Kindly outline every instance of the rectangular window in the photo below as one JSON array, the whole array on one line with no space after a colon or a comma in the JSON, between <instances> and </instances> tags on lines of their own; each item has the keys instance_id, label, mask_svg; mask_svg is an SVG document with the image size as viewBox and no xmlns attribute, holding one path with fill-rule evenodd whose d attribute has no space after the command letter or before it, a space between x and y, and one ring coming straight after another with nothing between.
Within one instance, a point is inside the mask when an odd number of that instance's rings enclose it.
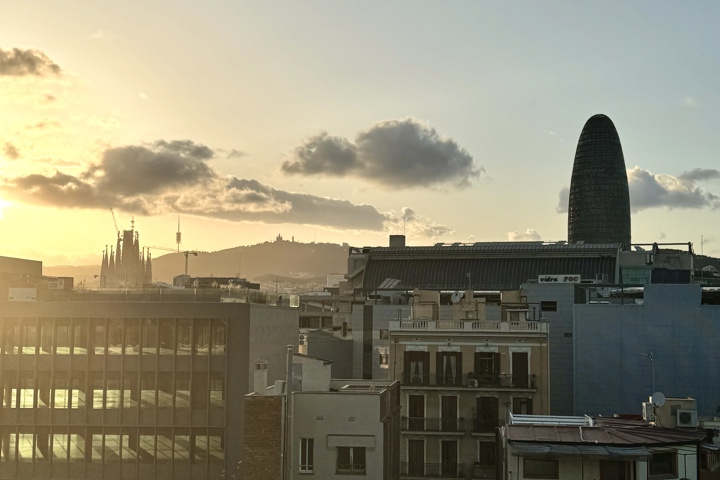
<instances>
[{"instance_id":1,"label":"rectangular window","mask_svg":"<svg viewBox=\"0 0 720 480\"><path fill-rule=\"evenodd\" d=\"M387 330L381 330L383 329L379 330L379 339L382 340L388 340L389 338L389 331Z\"/></svg>"},{"instance_id":2,"label":"rectangular window","mask_svg":"<svg viewBox=\"0 0 720 480\"><path fill-rule=\"evenodd\" d=\"M559 473L558 460L546 460L527 458L523 458L523 476L526 478L553 479L559 479Z\"/></svg>"},{"instance_id":3,"label":"rectangular window","mask_svg":"<svg viewBox=\"0 0 720 480\"><path fill-rule=\"evenodd\" d=\"M604 460L600 460L600 480L632 480L634 471L634 462Z\"/></svg>"},{"instance_id":4,"label":"rectangular window","mask_svg":"<svg viewBox=\"0 0 720 480\"><path fill-rule=\"evenodd\" d=\"M366 462L365 447L337 447L336 474L343 474L364 475L366 472Z\"/></svg>"},{"instance_id":5,"label":"rectangular window","mask_svg":"<svg viewBox=\"0 0 720 480\"><path fill-rule=\"evenodd\" d=\"M556 312L557 310L557 302L555 301L541 301L541 311L546 312Z\"/></svg>"},{"instance_id":6,"label":"rectangular window","mask_svg":"<svg viewBox=\"0 0 720 480\"><path fill-rule=\"evenodd\" d=\"M648 480L657 479L655 480L677 477L677 456L675 452L664 452L662 453L657 453L653 454L648 466Z\"/></svg>"},{"instance_id":7,"label":"rectangular window","mask_svg":"<svg viewBox=\"0 0 720 480\"><path fill-rule=\"evenodd\" d=\"M532 415L532 399L523 397L514 397L513 400L513 407L512 412L513 414L528 415Z\"/></svg>"},{"instance_id":8,"label":"rectangular window","mask_svg":"<svg viewBox=\"0 0 720 480\"><path fill-rule=\"evenodd\" d=\"M314 468L314 463L313 459L314 453L314 438L300 438L300 459L299 472L304 473L309 473L313 472Z\"/></svg>"}]
</instances>

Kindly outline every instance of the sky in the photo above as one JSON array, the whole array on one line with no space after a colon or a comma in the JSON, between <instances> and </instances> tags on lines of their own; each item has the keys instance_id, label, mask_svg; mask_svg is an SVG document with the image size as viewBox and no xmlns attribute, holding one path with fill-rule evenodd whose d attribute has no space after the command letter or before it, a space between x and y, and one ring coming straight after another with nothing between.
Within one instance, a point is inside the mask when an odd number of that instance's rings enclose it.
<instances>
[{"instance_id":1,"label":"sky","mask_svg":"<svg viewBox=\"0 0 720 480\"><path fill-rule=\"evenodd\" d=\"M408 245L509 240L565 240L567 236L567 195L577 139L587 118L599 112L610 116L619 132L629 178L633 242L693 242L697 253L719 256L720 135L718 131L720 60L720 5L716 2L584 2L372 1L160 1L54 1L4 2L0 23L0 255L42 260L45 266L99 264L103 250L117 238L111 208L120 229L135 228L155 257L174 245L179 221L185 249L211 251L274 240L277 235L300 242L348 243L353 246L387 245L390 234L406 234Z\"/></svg>"}]
</instances>

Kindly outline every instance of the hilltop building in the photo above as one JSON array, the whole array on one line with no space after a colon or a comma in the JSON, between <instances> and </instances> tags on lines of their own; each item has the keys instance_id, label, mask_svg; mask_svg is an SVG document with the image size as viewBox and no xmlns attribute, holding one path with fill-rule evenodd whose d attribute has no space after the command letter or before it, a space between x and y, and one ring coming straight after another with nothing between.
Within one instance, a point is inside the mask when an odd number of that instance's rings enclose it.
<instances>
[{"instance_id":1,"label":"hilltop building","mask_svg":"<svg viewBox=\"0 0 720 480\"><path fill-rule=\"evenodd\" d=\"M591 117L584 126L579 138L574 161L569 194L568 215L568 242L573 243L583 242L595 244L618 243L625 249L629 249L631 242L631 224L628 182L623 153L618 133L611 119L603 114L598 114Z\"/></svg>"}]
</instances>

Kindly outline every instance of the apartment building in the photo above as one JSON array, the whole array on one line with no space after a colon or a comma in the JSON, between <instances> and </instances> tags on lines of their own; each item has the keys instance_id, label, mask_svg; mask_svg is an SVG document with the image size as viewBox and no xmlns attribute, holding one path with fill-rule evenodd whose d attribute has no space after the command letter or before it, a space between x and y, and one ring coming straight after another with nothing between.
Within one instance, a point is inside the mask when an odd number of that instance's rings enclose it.
<instances>
[{"instance_id":1,"label":"apartment building","mask_svg":"<svg viewBox=\"0 0 720 480\"><path fill-rule=\"evenodd\" d=\"M499 318L487 318L486 297L469 291L453 293L452 319L440 319L440 292L415 291L410 307L398 309L396 318L391 320L388 334L390 345L388 357L380 360L388 368L389 378L401 380L401 478L495 478L497 461L496 429L503 424L507 413L544 414L549 413L548 368L548 325L539 318L533 320L531 308L517 290L500 292Z\"/></svg>"},{"instance_id":2,"label":"apartment building","mask_svg":"<svg viewBox=\"0 0 720 480\"><path fill-rule=\"evenodd\" d=\"M336 479L358 476L381 480L396 480L400 478L400 382L384 380L353 380L331 379L331 362L296 353L292 358L292 382L290 398L286 397L284 381L275 382L270 388L266 388L266 369L259 363L257 372L261 379L256 382L255 393L245 396L248 407L246 412L247 438L243 466L247 478L274 480L278 478L297 479L309 478ZM280 468L285 469L285 476L281 475ZM283 431L283 425L290 426Z\"/></svg>"}]
</instances>

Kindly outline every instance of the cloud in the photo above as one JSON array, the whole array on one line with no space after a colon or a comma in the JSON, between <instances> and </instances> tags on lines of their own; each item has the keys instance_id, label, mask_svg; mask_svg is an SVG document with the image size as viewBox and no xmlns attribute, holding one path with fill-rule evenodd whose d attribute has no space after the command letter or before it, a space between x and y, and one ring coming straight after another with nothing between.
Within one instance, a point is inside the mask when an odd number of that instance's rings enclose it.
<instances>
[{"instance_id":1,"label":"cloud","mask_svg":"<svg viewBox=\"0 0 720 480\"><path fill-rule=\"evenodd\" d=\"M649 208L665 207L669 209L682 208L696 209L707 208L715 209L720 207L720 197L699 187L694 183L698 180L707 180L720 178L720 171L709 169L694 169L683 173L677 177L666 174L655 174L638 166L627 170L631 210L635 212ZM555 210L559 213L568 213L569 188L565 187L559 192L559 203Z\"/></svg>"},{"instance_id":2,"label":"cloud","mask_svg":"<svg viewBox=\"0 0 720 480\"><path fill-rule=\"evenodd\" d=\"M720 198L715 195L696 186L693 181L680 178L665 174L654 174L637 166L627 170L630 195L630 204L633 211L637 211L647 208L659 207L676 208L702 208L709 207L714 209L720 206Z\"/></svg>"},{"instance_id":3,"label":"cloud","mask_svg":"<svg viewBox=\"0 0 720 480\"><path fill-rule=\"evenodd\" d=\"M559 201L555 211L558 213L567 213L569 208L569 187L564 187L559 193Z\"/></svg>"},{"instance_id":4,"label":"cloud","mask_svg":"<svg viewBox=\"0 0 720 480\"><path fill-rule=\"evenodd\" d=\"M404 234L414 237L437 238L451 234L453 230L446 226L432 221L426 217L418 214L411 207L403 207L398 215L393 212L387 214L388 223L397 226L402 226Z\"/></svg>"},{"instance_id":5,"label":"cloud","mask_svg":"<svg viewBox=\"0 0 720 480\"><path fill-rule=\"evenodd\" d=\"M255 221L267 223L286 223L309 224L344 229L383 231L390 218L370 205L359 205L343 200L277 190L256 181L220 176L206 162L215 155L209 147L186 140L166 142L162 140L148 146L129 146L106 149L99 163L94 164L77 176L57 171L49 175L37 174L5 179L0 184L0 191L16 199L30 203L67 208L114 208L127 213L149 215L168 213L181 213L233 221Z\"/></svg>"},{"instance_id":6,"label":"cloud","mask_svg":"<svg viewBox=\"0 0 720 480\"><path fill-rule=\"evenodd\" d=\"M537 241L542 240L541 235L534 229L529 228L523 233L515 231L507 233L507 239L510 241Z\"/></svg>"},{"instance_id":7,"label":"cloud","mask_svg":"<svg viewBox=\"0 0 720 480\"><path fill-rule=\"evenodd\" d=\"M235 149L232 149L227 153L226 158L229 159L245 157L247 154L246 152Z\"/></svg>"},{"instance_id":8,"label":"cloud","mask_svg":"<svg viewBox=\"0 0 720 480\"><path fill-rule=\"evenodd\" d=\"M283 163L280 170L291 175L338 177L354 176L388 188L403 188L424 187L430 185L451 184L461 188L470 186L472 180L485 171L476 165L472 156L452 139L442 136L434 129L414 119L406 119L381 122L357 134L354 143L340 137L331 136L326 131L308 139L294 151L293 159Z\"/></svg>"},{"instance_id":9,"label":"cloud","mask_svg":"<svg viewBox=\"0 0 720 480\"><path fill-rule=\"evenodd\" d=\"M42 51L34 49L25 49L14 48L10 50L0 49L0 76L18 76L33 75L38 76L53 75L57 75L61 73L61 68L47 57Z\"/></svg>"},{"instance_id":10,"label":"cloud","mask_svg":"<svg viewBox=\"0 0 720 480\"><path fill-rule=\"evenodd\" d=\"M59 121L47 119L45 119L33 124L29 124L24 127L26 131L44 131L52 129L60 129L62 126Z\"/></svg>"},{"instance_id":11,"label":"cloud","mask_svg":"<svg viewBox=\"0 0 720 480\"><path fill-rule=\"evenodd\" d=\"M692 170L681 173L678 177L679 179L693 182L698 181L704 181L711 180L720 179L720 171L715 169L709 169L697 168Z\"/></svg>"},{"instance_id":12,"label":"cloud","mask_svg":"<svg viewBox=\"0 0 720 480\"><path fill-rule=\"evenodd\" d=\"M683 100L683 104L684 106L692 108L697 106L697 102L694 98L690 96L686 96Z\"/></svg>"},{"instance_id":13,"label":"cloud","mask_svg":"<svg viewBox=\"0 0 720 480\"><path fill-rule=\"evenodd\" d=\"M214 154L213 150L206 146L201 144L197 144L189 140L176 140L169 142L162 140L158 140L153 145L154 148L169 152L173 152L180 155L197 158L198 159L205 160L213 158Z\"/></svg>"},{"instance_id":14,"label":"cloud","mask_svg":"<svg viewBox=\"0 0 720 480\"><path fill-rule=\"evenodd\" d=\"M697 168L683 173L676 177L662 173L656 174L636 166L627 170L628 182L628 188L630 192L630 207L634 213L647 208L665 207L670 209L679 208L710 208L714 209L720 207L720 197L697 186L695 182L699 180L710 180L720 178L719 170ZM557 213L567 213L570 189L566 187L560 191L559 196L560 200L556 209Z\"/></svg>"},{"instance_id":15,"label":"cloud","mask_svg":"<svg viewBox=\"0 0 720 480\"><path fill-rule=\"evenodd\" d=\"M16 147L10 142L6 142L3 149L4 155L8 158L12 160L16 160L20 156L18 151Z\"/></svg>"}]
</instances>

